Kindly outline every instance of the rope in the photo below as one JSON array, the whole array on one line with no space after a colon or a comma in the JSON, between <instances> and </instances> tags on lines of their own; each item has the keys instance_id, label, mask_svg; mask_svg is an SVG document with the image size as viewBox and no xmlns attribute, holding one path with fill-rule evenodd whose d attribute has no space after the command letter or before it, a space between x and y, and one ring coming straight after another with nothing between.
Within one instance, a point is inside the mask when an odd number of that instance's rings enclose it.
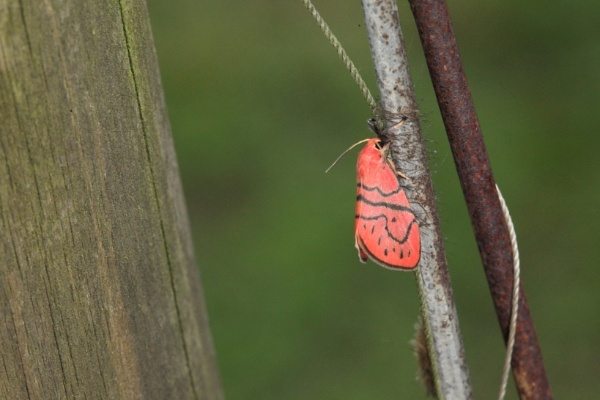
<instances>
[{"instance_id":1,"label":"rope","mask_svg":"<svg viewBox=\"0 0 600 400\"><path fill-rule=\"evenodd\" d=\"M371 109L373 115L377 121L380 121L380 115L378 105L361 76L358 70L345 51L343 47L324 20L318 12L310 0L302 0L302 1L317 23L330 43L336 50L338 55L348 70L361 91Z\"/></svg>"},{"instance_id":2,"label":"rope","mask_svg":"<svg viewBox=\"0 0 600 400\"><path fill-rule=\"evenodd\" d=\"M519 253L516 235L513 223L507 206L498 186L496 185L498 195L501 205L504 217L507 223L511 244L513 256L513 290L511 310L511 315L509 327L509 337L507 343L507 347L503 369L500 391L499 392L499 399L503 400L505 396L509 373L511 369L511 364L512 354L514 349L518 314L518 310L520 287L520 266Z\"/></svg>"}]
</instances>

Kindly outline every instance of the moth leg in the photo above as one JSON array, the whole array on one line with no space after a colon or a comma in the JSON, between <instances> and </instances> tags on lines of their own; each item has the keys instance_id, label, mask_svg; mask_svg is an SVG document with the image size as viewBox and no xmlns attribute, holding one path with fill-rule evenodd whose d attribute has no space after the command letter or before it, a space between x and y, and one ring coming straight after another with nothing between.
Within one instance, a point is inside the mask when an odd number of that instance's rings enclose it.
<instances>
[{"instance_id":1,"label":"moth leg","mask_svg":"<svg viewBox=\"0 0 600 400\"><path fill-rule=\"evenodd\" d=\"M389 155L389 143L387 143L382 150L384 154L384 156L386 160L396 175L402 178L410 181L410 178L402 172L398 171L391 159ZM405 121L403 120L394 126L399 125L403 123Z\"/></svg>"},{"instance_id":2,"label":"moth leg","mask_svg":"<svg viewBox=\"0 0 600 400\"><path fill-rule=\"evenodd\" d=\"M358 252L359 260L362 263L366 263L368 259L368 257L367 255L362 248L362 247L359 243L359 238L357 234L355 237L355 248L356 248Z\"/></svg>"},{"instance_id":3,"label":"moth leg","mask_svg":"<svg viewBox=\"0 0 600 400\"><path fill-rule=\"evenodd\" d=\"M404 116L404 117L401 118L400 122L396 123L386 129L395 129L404 124L405 122L408 118Z\"/></svg>"},{"instance_id":4,"label":"moth leg","mask_svg":"<svg viewBox=\"0 0 600 400\"><path fill-rule=\"evenodd\" d=\"M392 161L388 158L387 160L388 162L395 174L402 178L410 181L410 178L402 172L398 171Z\"/></svg>"}]
</instances>

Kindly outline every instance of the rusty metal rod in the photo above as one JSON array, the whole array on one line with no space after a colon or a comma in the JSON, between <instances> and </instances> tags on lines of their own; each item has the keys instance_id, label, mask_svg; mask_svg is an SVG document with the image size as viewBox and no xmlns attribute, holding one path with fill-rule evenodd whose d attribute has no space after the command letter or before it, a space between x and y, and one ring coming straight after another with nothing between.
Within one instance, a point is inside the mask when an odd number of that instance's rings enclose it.
<instances>
[{"instance_id":1,"label":"rusty metal rod","mask_svg":"<svg viewBox=\"0 0 600 400\"><path fill-rule=\"evenodd\" d=\"M495 188L495 183L472 98L461 61L445 0L409 0L419 33L431 77L455 162L498 318L505 342L508 336L513 281L511 247L507 228ZM513 375L521 399L552 399L552 394L545 371L541 353L524 290L521 284L521 291L516 341L512 362Z\"/></svg>"}]
</instances>

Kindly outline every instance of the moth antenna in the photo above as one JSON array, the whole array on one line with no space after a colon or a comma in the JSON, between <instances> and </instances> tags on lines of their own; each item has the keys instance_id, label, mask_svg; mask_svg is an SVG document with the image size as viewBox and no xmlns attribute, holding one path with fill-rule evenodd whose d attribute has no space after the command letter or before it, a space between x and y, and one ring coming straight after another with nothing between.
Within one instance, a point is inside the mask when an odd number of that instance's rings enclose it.
<instances>
[{"instance_id":1,"label":"moth antenna","mask_svg":"<svg viewBox=\"0 0 600 400\"><path fill-rule=\"evenodd\" d=\"M325 173L326 173L334 167L341 158L358 145L368 141L372 139L370 138L366 138L368 139L364 139L354 144L344 151L326 170Z\"/></svg>"}]
</instances>

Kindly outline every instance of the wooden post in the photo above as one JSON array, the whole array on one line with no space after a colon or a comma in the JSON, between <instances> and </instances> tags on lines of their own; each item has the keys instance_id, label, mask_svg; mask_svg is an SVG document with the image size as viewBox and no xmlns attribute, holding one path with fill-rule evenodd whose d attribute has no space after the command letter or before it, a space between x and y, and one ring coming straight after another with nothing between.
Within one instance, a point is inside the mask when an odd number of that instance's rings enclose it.
<instances>
[{"instance_id":1,"label":"wooden post","mask_svg":"<svg viewBox=\"0 0 600 400\"><path fill-rule=\"evenodd\" d=\"M113 399L221 399L222 395L191 238L145 1L126 0L106 2L71 0L0 0L0 363L0 399L108 398Z\"/></svg>"}]
</instances>

